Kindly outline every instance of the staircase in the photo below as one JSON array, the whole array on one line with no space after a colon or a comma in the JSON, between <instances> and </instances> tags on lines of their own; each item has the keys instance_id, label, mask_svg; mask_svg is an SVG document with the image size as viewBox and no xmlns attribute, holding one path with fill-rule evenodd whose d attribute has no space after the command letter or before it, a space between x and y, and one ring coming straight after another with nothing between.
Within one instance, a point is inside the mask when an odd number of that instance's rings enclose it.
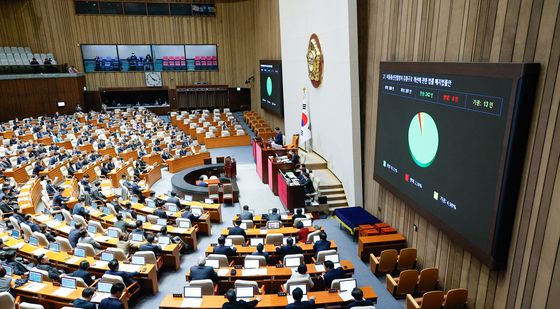
<instances>
[{"instance_id":1,"label":"staircase","mask_svg":"<svg viewBox=\"0 0 560 309\"><path fill-rule=\"evenodd\" d=\"M330 212L337 208L348 207L348 204L343 187L341 183L337 184L319 185L319 189L322 196L327 196L327 202Z\"/></svg>"}]
</instances>

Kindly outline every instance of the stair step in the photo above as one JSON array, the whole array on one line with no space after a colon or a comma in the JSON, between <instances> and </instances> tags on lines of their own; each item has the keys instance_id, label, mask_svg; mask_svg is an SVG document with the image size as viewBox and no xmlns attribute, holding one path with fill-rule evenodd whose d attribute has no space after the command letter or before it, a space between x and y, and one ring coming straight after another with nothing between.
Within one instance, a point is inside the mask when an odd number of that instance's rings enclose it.
<instances>
[{"instance_id":1,"label":"stair step","mask_svg":"<svg viewBox=\"0 0 560 309\"><path fill-rule=\"evenodd\" d=\"M344 190L341 188L328 189L324 189L320 188L320 190L323 195L332 194L344 194Z\"/></svg>"},{"instance_id":2,"label":"stair step","mask_svg":"<svg viewBox=\"0 0 560 309\"><path fill-rule=\"evenodd\" d=\"M337 201L342 200L346 200L346 198L345 194L334 194L330 195L326 195L327 197L327 202L328 200ZM321 195L325 196L324 194Z\"/></svg>"},{"instance_id":3,"label":"stair step","mask_svg":"<svg viewBox=\"0 0 560 309\"><path fill-rule=\"evenodd\" d=\"M342 200L329 200L328 198L327 203L329 206L330 207L343 206L347 206L348 204L348 203L346 199Z\"/></svg>"},{"instance_id":4,"label":"stair step","mask_svg":"<svg viewBox=\"0 0 560 309\"><path fill-rule=\"evenodd\" d=\"M322 191L328 189L343 189L343 188L342 184L338 183L340 184L336 184L326 185L320 184L319 187L321 190Z\"/></svg>"}]
</instances>

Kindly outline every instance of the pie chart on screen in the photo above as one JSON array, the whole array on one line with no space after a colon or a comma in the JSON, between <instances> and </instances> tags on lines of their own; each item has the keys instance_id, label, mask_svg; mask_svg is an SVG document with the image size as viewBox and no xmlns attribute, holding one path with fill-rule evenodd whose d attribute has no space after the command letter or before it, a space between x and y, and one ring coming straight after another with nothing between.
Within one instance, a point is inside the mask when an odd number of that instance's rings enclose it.
<instances>
[{"instance_id":1,"label":"pie chart on screen","mask_svg":"<svg viewBox=\"0 0 560 309\"><path fill-rule=\"evenodd\" d=\"M437 125L432 117L428 113L420 112L415 114L411 121L410 121L408 133L408 143L411 156L414 162L420 167L425 168L430 166L434 161L437 154L439 143L439 137Z\"/></svg>"},{"instance_id":2,"label":"pie chart on screen","mask_svg":"<svg viewBox=\"0 0 560 309\"><path fill-rule=\"evenodd\" d=\"M266 87L268 96L271 96L272 95L273 87L272 81L271 77L268 77L266 83Z\"/></svg>"}]
</instances>

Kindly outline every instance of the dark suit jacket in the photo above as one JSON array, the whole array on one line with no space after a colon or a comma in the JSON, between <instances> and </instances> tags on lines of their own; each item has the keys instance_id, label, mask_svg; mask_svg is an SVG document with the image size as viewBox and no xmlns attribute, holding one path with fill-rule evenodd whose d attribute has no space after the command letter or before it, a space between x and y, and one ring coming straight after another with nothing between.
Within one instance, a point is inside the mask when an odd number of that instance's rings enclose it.
<instances>
[{"instance_id":1,"label":"dark suit jacket","mask_svg":"<svg viewBox=\"0 0 560 309\"><path fill-rule=\"evenodd\" d=\"M318 240L314 245L314 250L316 253L320 251L329 250L331 245L330 241L326 240Z\"/></svg>"},{"instance_id":2,"label":"dark suit jacket","mask_svg":"<svg viewBox=\"0 0 560 309\"><path fill-rule=\"evenodd\" d=\"M100 303L99 308L100 309L123 309L125 308L123 303L118 299L111 297L103 299Z\"/></svg>"},{"instance_id":3,"label":"dark suit jacket","mask_svg":"<svg viewBox=\"0 0 560 309\"><path fill-rule=\"evenodd\" d=\"M325 273L324 276L325 286L330 289L332 281L336 279L341 279L345 277L345 273L343 269L341 267L337 267L339 268L333 269Z\"/></svg>"},{"instance_id":4,"label":"dark suit jacket","mask_svg":"<svg viewBox=\"0 0 560 309\"><path fill-rule=\"evenodd\" d=\"M276 252L280 255L294 254L298 254L303 252L302 248L296 245L292 245L292 246L285 245L285 246L278 247L276 248Z\"/></svg>"},{"instance_id":5,"label":"dark suit jacket","mask_svg":"<svg viewBox=\"0 0 560 309\"><path fill-rule=\"evenodd\" d=\"M175 197L170 197L167 199L167 203L172 203L176 205L178 206L176 207L180 207L181 206L179 198Z\"/></svg>"},{"instance_id":6,"label":"dark suit jacket","mask_svg":"<svg viewBox=\"0 0 560 309\"><path fill-rule=\"evenodd\" d=\"M215 254L222 254L227 256L231 256L236 254L236 249L232 249L231 247L223 245L218 245L214 247L213 252Z\"/></svg>"},{"instance_id":7,"label":"dark suit jacket","mask_svg":"<svg viewBox=\"0 0 560 309\"><path fill-rule=\"evenodd\" d=\"M294 303L286 305L286 309L310 309L314 308L314 304L315 304L314 300L309 300L311 301L297 301L299 302L294 301Z\"/></svg>"},{"instance_id":8,"label":"dark suit jacket","mask_svg":"<svg viewBox=\"0 0 560 309\"><path fill-rule=\"evenodd\" d=\"M223 304L222 309L247 309L256 307L257 303L258 304L257 300L253 300L249 302L247 302L243 300L237 300L239 301L231 302L227 302Z\"/></svg>"},{"instance_id":9,"label":"dark suit jacket","mask_svg":"<svg viewBox=\"0 0 560 309\"><path fill-rule=\"evenodd\" d=\"M168 217L165 211L159 208L156 208L153 213L153 215L154 215L160 218L164 218L167 219Z\"/></svg>"},{"instance_id":10,"label":"dark suit jacket","mask_svg":"<svg viewBox=\"0 0 560 309\"><path fill-rule=\"evenodd\" d=\"M149 244L151 243L147 243L140 245L139 250L142 251L151 251L155 253L153 254L160 255L161 255L163 251L161 247L159 245Z\"/></svg>"},{"instance_id":11,"label":"dark suit jacket","mask_svg":"<svg viewBox=\"0 0 560 309\"><path fill-rule=\"evenodd\" d=\"M79 298L75 300L74 300L72 304L73 307L87 309L95 309L97 308L96 304L80 298Z\"/></svg>"},{"instance_id":12,"label":"dark suit jacket","mask_svg":"<svg viewBox=\"0 0 560 309\"><path fill-rule=\"evenodd\" d=\"M134 276L138 276L139 274L138 272L130 273L129 273L122 271L116 271L108 270L104 273L107 274L116 276L120 276L123 280L126 286L129 286L135 282L136 282L133 278Z\"/></svg>"},{"instance_id":13,"label":"dark suit jacket","mask_svg":"<svg viewBox=\"0 0 560 309\"><path fill-rule=\"evenodd\" d=\"M229 229L229 235L241 235L245 237L246 237L246 233L245 230L240 227L239 227L236 226Z\"/></svg>"},{"instance_id":14,"label":"dark suit jacket","mask_svg":"<svg viewBox=\"0 0 560 309\"><path fill-rule=\"evenodd\" d=\"M373 306L373 302L370 300L361 300L359 301L354 301L349 304L347 308L349 308L361 306Z\"/></svg>"},{"instance_id":15,"label":"dark suit jacket","mask_svg":"<svg viewBox=\"0 0 560 309\"><path fill-rule=\"evenodd\" d=\"M93 283L93 279L91 278L91 274L87 271L80 269L77 270L69 274L70 276L74 277L78 277L83 279L85 283L89 286Z\"/></svg>"},{"instance_id":16,"label":"dark suit jacket","mask_svg":"<svg viewBox=\"0 0 560 309\"><path fill-rule=\"evenodd\" d=\"M199 266L197 265L190 268L190 272L191 280L199 280L210 279L215 282L218 278L217 274L212 267L208 266Z\"/></svg>"}]
</instances>

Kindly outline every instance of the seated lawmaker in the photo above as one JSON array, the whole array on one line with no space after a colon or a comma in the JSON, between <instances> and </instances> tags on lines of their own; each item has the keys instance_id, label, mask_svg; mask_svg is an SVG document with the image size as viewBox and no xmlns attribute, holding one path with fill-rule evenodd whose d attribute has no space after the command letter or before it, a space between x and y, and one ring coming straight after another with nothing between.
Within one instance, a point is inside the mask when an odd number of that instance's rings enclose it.
<instances>
[{"instance_id":1,"label":"seated lawmaker","mask_svg":"<svg viewBox=\"0 0 560 309\"><path fill-rule=\"evenodd\" d=\"M191 280L202 280L209 279L213 281L213 282L217 282L218 276L214 269L210 266L205 266L206 260L205 256L201 256L198 260L198 265L190 267L190 274Z\"/></svg>"},{"instance_id":2,"label":"seated lawmaker","mask_svg":"<svg viewBox=\"0 0 560 309\"><path fill-rule=\"evenodd\" d=\"M171 196L168 198L166 202L169 203L174 204L178 207L181 207L180 199L178 198L176 193L175 192L171 192Z\"/></svg>"},{"instance_id":3,"label":"seated lawmaker","mask_svg":"<svg viewBox=\"0 0 560 309\"><path fill-rule=\"evenodd\" d=\"M273 208L271 213L268 214L268 221L281 221L281 215L279 213L277 208Z\"/></svg>"},{"instance_id":4,"label":"seated lawmaker","mask_svg":"<svg viewBox=\"0 0 560 309\"><path fill-rule=\"evenodd\" d=\"M293 303L289 304L284 308L288 309L311 309L315 308L315 296L311 296L308 301L302 301L303 297L303 292L301 288L297 287L292 291L292 295L291 296L293 297L294 301Z\"/></svg>"},{"instance_id":5,"label":"seated lawmaker","mask_svg":"<svg viewBox=\"0 0 560 309\"><path fill-rule=\"evenodd\" d=\"M218 239L218 245L213 248L213 254L220 254L228 256L232 256L236 254L236 248L234 247L226 246L225 243L225 237L221 236Z\"/></svg>"},{"instance_id":6,"label":"seated lawmaker","mask_svg":"<svg viewBox=\"0 0 560 309\"><path fill-rule=\"evenodd\" d=\"M264 251L264 245L261 243L259 243L256 248L258 250L254 252L250 255L261 256L265 257L267 264L269 263L269 253L265 252Z\"/></svg>"},{"instance_id":7,"label":"seated lawmaker","mask_svg":"<svg viewBox=\"0 0 560 309\"><path fill-rule=\"evenodd\" d=\"M122 295L125 290L125 286L121 283L117 283L112 286L110 291L111 295L111 296L106 298L102 300L101 301L99 305L99 309L125 309L124 305L120 299Z\"/></svg>"},{"instance_id":8,"label":"seated lawmaker","mask_svg":"<svg viewBox=\"0 0 560 309\"><path fill-rule=\"evenodd\" d=\"M246 233L244 229L240 227L241 223L242 223L241 220L237 219L239 220L235 220L234 225L234 227L229 228L229 231L228 235L240 235L244 237L246 237Z\"/></svg>"},{"instance_id":9,"label":"seated lawmaker","mask_svg":"<svg viewBox=\"0 0 560 309\"><path fill-rule=\"evenodd\" d=\"M196 186L203 187L208 187L208 184L205 182L203 177L201 175L198 180L195 183Z\"/></svg>"},{"instance_id":10,"label":"seated lawmaker","mask_svg":"<svg viewBox=\"0 0 560 309\"><path fill-rule=\"evenodd\" d=\"M82 260L79 265L79 268L75 271L69 274L69 276L73 277L82 278L86 284L86 285L91 286L93 283L92 275L89 273L90 263L86 260Z\"/></svg>"},{"instance_id":11,"label":"seated lawmaker","mask_svg":"<svg viewBox=\"0 0 560 309\"><path fill-rule=\"evenodd\" d=\"M313 280L307 272L308 270L306 264L302 264L298 266L297 271L292 273L292 275L288 281L293 280L297 280L304 279L308 281L311 288L313 288L314 284Z\"/></svg>"},{"instance_id":12,"label":"seated lawmaker","mask_svg":"<svg viewBox=\"0 0 560 309\"><path fill-rule=\"evenodd\" d=\"M373 301L364 299L362 290L356 287L352 290L351 294L354 299L354 301L349 304L348 308L358 307L369 306L373 306Z\"/></svg>"},{"instance_id":13,"label":"seated lawmaker","mask_svg":"<svg viewBox=\"0 0 560 309\"><path fill-rule=\"evenodd\" d=\"M145 243L141 245L140 244L139 251L150 251L154 253L157 256L162 255L163 251L160 245L158 245L155 238L153 234L148 234L146 238L146 243Z\"/></svg>"},{"instance_id":14,"label":"seated lawmaker","mask_svg":"<svg viewBox=\"0 0 560 309\"><path fill-rule=\"evenodd\" d=\"M10 277L6 276L6 270L4 267L0 266L0 293L5 292L10 292L11 287L12 277Z\"/></svg>"},{"instance_id":15,"label":"seated lawmaker","mask_svg":"<svg viewBox=\"0 0 560 309\"><path fill-rule=\"evenodd\" d=\"M88 309L96 309L97 305L96 304L92 302L92 298L95 292L95 289L93 288L88 287L83 290L82 291L81 297L77 299L72 302L72 306L75 308Z\"/></svg>"},{"instance_id":16,"label":"seated lawmaker","mask_svg":"<svg viewBox=\"0 0 560 309\"><path fill-rule=\"evenodd\" d=\"M307 238L310 232L308 227L304 227L303 223L301 221L297 223L295 227L299 230L296 237L298 242L306 242L307 240Z\"/></svg>"},{"instance_id":17,"label":"seated lawmaker","mask_svg":"<svg viewBox=\"0 0 560 309\"><path fill-rule=\"evenodd\" d=\"M282 132L279 127L277 127L273 130L275 130L276 136L274 140L274 144L281 146L283 146L283 137Z\"/></svg>"},{"instance_id":18,"label":"seated lawmaker","mask_svg":"<svg viewBox=\"0 0 560 309\"><path fill-rule=\"evenodd\" d=\"M296 245L294 245L294 241L292 237L288 237L286 241L286 245L281 246L276 248L276 253L281 256L287 255L290 254L298 254L303 253L303 252L302 248Z\"/></svg>"},{"instance_id":19,"label":"seated lawmaker","mask_svg":"<svg viewBox=\"0 0 560 309\"><path fill-rule=\"evenodd\" d=\"M318 252L326 250L330 250L331 246L331 242L328 240L327 239L327 235L325 232L321 232L319 235L319 237L320 239L314 243L313 247L315 252L315 256L317 256Z\"/></svg>"},{"instance_id":20,"label":"seated lawmaker","mask_svg":"<svg viewBox=\"0 0 560 309\"><path fill-rule=\"evenodd\" d=\"M333 262L328 260L324 262L324 266L326 271L323 275L324 283L325 281L325 286L326 288L330 288L333 280L345 278L345 273L342 267L335 268Z\"/></svg>"},{"instance_id":21,"label":"seated lawmaker","mask_svg":"<svg viewBox=\"0 0 560 309\"><path fill-rule=\"evenodd\" d=\"M307 218L307 217L303 212L302 208L298 208L297 207L296 212L292 217L292 221L295 221L295 219L300 218Z\"/></svg>"},{"instance_id":22,"label":"seated lawmaker","mask_svg":"<svg viewBox=\"0 0 560 309\"><path fill-rule=\"evenodd\" d=\"M119 271L119 264L118 260L114 259L108 263L109 270L108 270L104 273L110 275L118 276L122 278L126 286L130 286L132 284L136 282L137 281L132 278L140 276L138 272L128 273L130 272Z\"/></svg>"},{"instance_id":23,"label":"seated lawmaker","mask_svg":"<svg viewBox=\"0 0 560 309\"><path fill-rule=\"evenodd\" d=\"M243 208L243 210L239 216L240 219L243 220L253 220L253 214L249 211L249 207L248 205L244 205Z\"/></svg>"},{"instance_id":24,"label":"seated lawmaker","mask_svg":"<svg viewBox=\"0 0 560 309\"><path fill-rule=\"evenodd\" d=\"M256 307L258 303L261 299L257 297L254 300L247 302L246 301L241 299L239 301L237 298L236 291L233 289L229 289L226 294L225 297L227 298L228 302L227 302L222 305L222 309L248 309Z\"/></svg>"}]
</instances>

